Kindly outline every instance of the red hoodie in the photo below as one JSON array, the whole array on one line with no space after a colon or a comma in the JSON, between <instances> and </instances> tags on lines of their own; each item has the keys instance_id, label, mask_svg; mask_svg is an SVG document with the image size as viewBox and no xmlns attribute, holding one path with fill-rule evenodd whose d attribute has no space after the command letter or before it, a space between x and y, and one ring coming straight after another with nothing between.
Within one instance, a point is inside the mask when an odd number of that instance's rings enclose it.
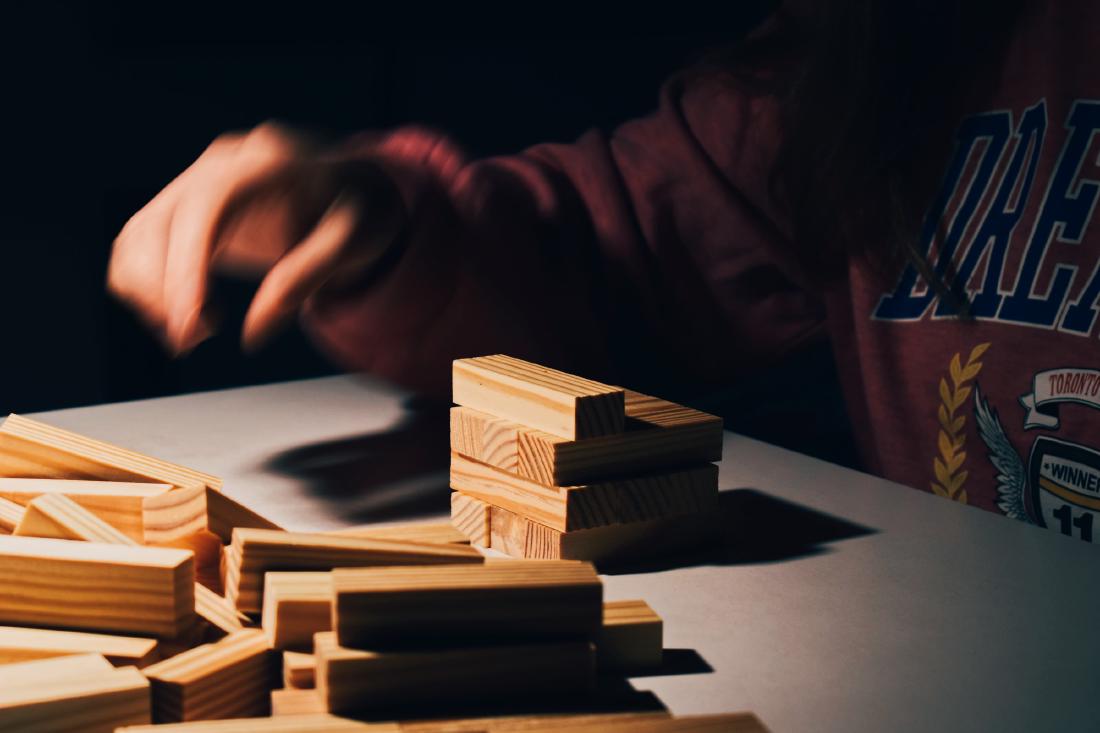
<instances>
[{"instance_id":1,"label":"red hoodie","mask_svg":"<svg viewBox=\"0 0 1100 733\"><path fill-rule=\"evenodd\" d=\"M502 351L594 376L629 378L631 360L644 359L652 370L671 370L701 386L717 387L826 333L831 340L864 461L870 470L899 482L1091 541L1100 516L1100 234L1091 223L1100 190L1100 79L1090 53L1100 35L1100 8L1086 2L1053 2L1018 28L999 73L960 112L953 153L927 216L922 244L969 283L975 321L959 320L910 267L891 289L853 257L846 278L823 289L812 287L790 245L790 226L768 196L767 181L777 142L775 99L749 93L723 72L681 75L664 85L658 112L606 134L590 132L571 145L540 145L514 156L468 162L446 138L420 129L401 130L363 142L363 150L392 171L414 216L404 251L385 277L354 298L314 308L306 317L318 341L346 364L424 389L446 392L451 358ZM944 238L931 247L940 221Z\"/></svg>"}]
</instances>

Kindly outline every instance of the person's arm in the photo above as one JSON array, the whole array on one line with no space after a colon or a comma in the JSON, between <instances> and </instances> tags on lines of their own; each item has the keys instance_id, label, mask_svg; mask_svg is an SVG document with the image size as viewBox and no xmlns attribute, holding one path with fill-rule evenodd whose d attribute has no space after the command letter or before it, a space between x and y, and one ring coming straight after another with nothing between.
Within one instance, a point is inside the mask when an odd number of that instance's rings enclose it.
<instances>
[{"instance_id":1,"label":"person's arm","mask_svg":"<svg viewBox=\"0 0 1100 733\"><path fill-rule=\"evenodd\" d=\"M396 181L410 216L396 260L358 292L313 300L306 312L306 325L324 349L350 368L369 371L418 389L447 394L450 359L500 351L591 376L624 381L667 372L702 386L730 381L741 370L762 364L821 331L824 309L805 283L765 192L775 140L773 101L744 93L728 74L682 75L663 86L658 112L621 126L609 136L593 130L572 145L539 145L518 155L470 162L444 137L418 128L359 141L358 153L380 164Z\"/></svg>"}]
</instances>

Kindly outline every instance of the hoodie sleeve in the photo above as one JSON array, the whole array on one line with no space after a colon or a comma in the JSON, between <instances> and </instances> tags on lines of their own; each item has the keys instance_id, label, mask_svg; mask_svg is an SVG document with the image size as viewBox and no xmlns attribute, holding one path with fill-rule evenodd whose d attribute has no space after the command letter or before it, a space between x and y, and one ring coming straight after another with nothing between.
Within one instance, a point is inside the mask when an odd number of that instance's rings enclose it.
<instances>
[{"instance_id":1,"label":"hoodie sleeve","mask_svg":"<svg viewBox=\"0 0 1100 733\"><path fill-rule=\"evenodd\" d=\"M792 255L786 227L769 202L767 180L777 135L774 99L749 93L727 72L689 72L664 84L657 111L606 134L591 130L573 144L542 144L516 155L469 162L445 136L412 127L361 139L355 150L384 167L396 181L411 216L400 254L382 276L357 292L310 306L305 315L307 328L324 350L349 369L368 371L413 388L440 395L448 395L451 359L489 353L506 353L598 378L654 389L666 374L701 389L727 385L740 374L762 365L823 331L824 308Z\"/></svg>"}]
</instances>

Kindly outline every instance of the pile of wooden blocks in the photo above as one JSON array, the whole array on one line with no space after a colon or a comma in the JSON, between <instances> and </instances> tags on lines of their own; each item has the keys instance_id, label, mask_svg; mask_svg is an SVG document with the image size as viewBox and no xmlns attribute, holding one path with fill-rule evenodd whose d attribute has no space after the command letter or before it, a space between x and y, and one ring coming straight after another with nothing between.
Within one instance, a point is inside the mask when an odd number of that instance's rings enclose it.
<instances>
[{"instance_id":1,"label":"pile of wooden blocks","mask_svg":"<svg viewBox=\"0 0 1100 733\"><path fill-rule=\"evenodd\" d=\"M678 550L712 540L717 530L718 470L712 462L722 458L722 419L653 397L588 380L504 355L457 360L453 367L453 401L458 405L451 409L451 451L452 522L478 546L489 547L511 556L535 559L579 559L597 562L632 559L645 555Z\"/></svg>"},{"instance_id":2,"label":"pile of wooden blocks","mask_svg":"<svg viewBox=\"0 0 1100 733\"><path fill-rule=\"evenodd\" d=\"M589 563L487 559L449 524L367 526L326 533L288 532L224 494L219 478L14 415L0 429L0 730L33 733L185 730L216 731L473 733L477 731L763 731L751 713L676 719L664 712L487 717L367 723L344 713L404 708L420 715L460 699L503 700L541 692L557 699L589 689L595 669L629 671L660 664L663 623L643 601L603 602L601 582Z\"/></svg>"}]
</instances>

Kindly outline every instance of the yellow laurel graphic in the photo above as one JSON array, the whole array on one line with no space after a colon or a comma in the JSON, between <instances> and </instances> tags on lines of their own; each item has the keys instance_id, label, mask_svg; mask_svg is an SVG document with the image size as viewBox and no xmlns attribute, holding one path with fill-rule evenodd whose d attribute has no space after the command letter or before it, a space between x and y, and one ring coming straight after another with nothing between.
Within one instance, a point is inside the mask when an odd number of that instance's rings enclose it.
<instances>
[{"instance_id":1,"label":"yellow laurel graphic","mask_svg":"<svg viewBox=\"0 0 1100 733\"><path fill-rule=\"evenodd\" d=\"M964 486L969 472L961 469L966 460L964 427L966 423L966 416L956 414L973 390L969 385L981 371L983 364L979 360L991 344L987 342L974 346L964 366L961 361L961 353L955 353L950 362L948 376L951 380L949 385L947 377L941 377L939 384L939 394L941 401L938 410L940 429L938 436L939 455L933 459L933 471L938 482L931 482L931 489L936 495L966 504L968 499Z\"/></svg>"}]
</instances>

